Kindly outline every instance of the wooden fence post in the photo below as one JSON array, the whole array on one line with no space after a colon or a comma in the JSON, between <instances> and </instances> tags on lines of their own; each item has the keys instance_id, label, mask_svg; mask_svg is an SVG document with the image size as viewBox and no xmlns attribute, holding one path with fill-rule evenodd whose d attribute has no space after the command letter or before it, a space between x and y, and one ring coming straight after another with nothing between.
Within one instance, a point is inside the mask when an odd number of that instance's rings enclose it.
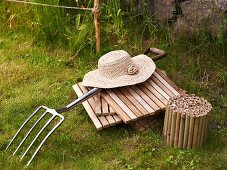
<instances>
[{"instance_id":1,"label":"wooden fence post","mask_svg":"<svg viewBox=\"0 0 227 170\"><path fill-rule=\"evenodd\" d=\"M99 8L100 0L94 0L94 22L95 28L96 44L96 52L99 53L101 48L100 41L100 10Z\"/></svg>"}]
</instances>

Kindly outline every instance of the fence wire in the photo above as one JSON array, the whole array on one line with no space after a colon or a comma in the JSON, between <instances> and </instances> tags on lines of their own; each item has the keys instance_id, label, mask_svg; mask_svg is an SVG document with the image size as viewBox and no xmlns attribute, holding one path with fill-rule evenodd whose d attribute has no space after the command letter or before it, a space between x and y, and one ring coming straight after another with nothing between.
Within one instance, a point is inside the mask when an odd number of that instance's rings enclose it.
<instances>
[{"instance_id":1,"label":"fence wire","mask_svg":"<svg viewBox=\"0 0 227 170\"><path fill-rule=\"evenodd\" d=\"M96 12L94 8L77 7L66 6L58 5L47 4L39 3L25 1L13 0L7 0L5 1L17 3L27 4L41 6L51 7L60 8L70 9L81 10L85 10L89 11Z\"/></svg>"}]
</instances>

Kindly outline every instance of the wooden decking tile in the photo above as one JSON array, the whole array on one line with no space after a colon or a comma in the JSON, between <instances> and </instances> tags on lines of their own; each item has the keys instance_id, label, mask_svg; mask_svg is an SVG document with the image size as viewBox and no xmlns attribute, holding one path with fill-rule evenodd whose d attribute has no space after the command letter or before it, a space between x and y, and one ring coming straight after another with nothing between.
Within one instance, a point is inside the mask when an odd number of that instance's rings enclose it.
<instances>
[{"instance_id":1,"label":"wooden decking tile","mask_svg":"<svg viewBox=\"0 0 227 170\"><path fill-rule=\"evenodd\" d=\"M82 103L89 116L97 129L99 130L103 129L103 127L96 115L95 115L94 111L88 101L85 101ZM74 85L73 88L77 94L78 96L79 97L83 95L83 94L78 85Z\"/></svg>"},{"instance_id":2,"label":"wooden decking tile","mask_svg":"<svg viewBox=\"0 0 227 170\"><path fill-rule=\"evenodd\" d=\"M113 109L113 107L111 111L109 104L106 103L99 94L90 98L86 101L82 103L85 109L95 126L98 130L121 123L122 123L122 121ZM74 91L75 91L78 96L79 97L88 92L90 90L86 87L84 87L81 83L77 83L79 84L73 86ZM102 110L103 106L103 103L105 103L106 106L104 106L106 110L105 109L106 114L110 109L111 112L111 115L104 116ZM99 110L100 114L101 115L97 116L99 114L95 113ZM102 100L105 102L101 102ZM98 101L97 99L98 97Z\"/></svg>"},{"instance_id":3,"label":"wooden decking tile","mask_svg":"<svg viewBox=\"0 0 227 170\"><path fill-rule=\"evenodd\" d=\"M109 105L113 107L117 114L125 123L130 123L128 122L134 121L148 115L153 115L165 109L168 102L169 98L180 94L177 87L169 80L167 76L163 74L157 69L154 73L146 82L139 84L131 86L123 87L112 89L108 89L101 92L101 96L106 100Z\"/></svg>"},{"instance_id":4,"label":"wooden decking tile","mask_svg":"<svg viewBox=\"0 0 227 170\"><path fill-rule=\"evenodd\" d=\"M94 96L89 99L85 102L82 103L84 107L97 129L106 128L123 122L125 123L129 123L136 120L146 116L153 115L166 108L169 98L183 93L183 89L178 88L164 73L157 69L154 73L148 80L143 83L131 86L117 88L111 89L103 89L100 94ZM88 92L89 90L88 88L83 86L80 82L78 85L73 86L78 96L78 97ZM108 115L104 116L104 113L108 113Z\"/></svg>"}]
</instances>

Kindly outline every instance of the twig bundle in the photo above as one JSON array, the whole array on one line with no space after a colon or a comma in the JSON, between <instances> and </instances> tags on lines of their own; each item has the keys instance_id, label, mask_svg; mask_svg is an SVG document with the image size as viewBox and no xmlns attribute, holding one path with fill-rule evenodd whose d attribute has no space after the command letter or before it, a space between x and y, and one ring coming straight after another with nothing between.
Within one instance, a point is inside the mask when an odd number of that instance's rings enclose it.
<instances>
[{"instance_id":1,"label":"twig bundle","mask_svg":"<svg viewBox=\"0 0 227 170\"><path fill-rule=\"evenodd\" d=\"M207 135L208 131L209 118L209 114L212 108L211 104L203 98L198 97L193 94L189 95L188 93L183 95L170 98L170 99L166 109L164 122L163 135L166 143L172 147L175 147L187 149L195 149L203 145L206 140Z\"/></svg>"}]
</instances>

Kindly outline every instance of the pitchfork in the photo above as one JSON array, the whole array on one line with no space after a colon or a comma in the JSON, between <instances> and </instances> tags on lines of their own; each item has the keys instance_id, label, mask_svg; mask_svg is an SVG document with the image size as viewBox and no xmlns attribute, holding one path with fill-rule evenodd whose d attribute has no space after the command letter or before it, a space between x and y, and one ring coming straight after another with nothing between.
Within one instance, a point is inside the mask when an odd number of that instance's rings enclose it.
<instances>
[{"instance_id":1,"label":"pitchfork","mask_svg":"<svg viewBox=\"0 0 227 170\"><path fill-rule=\"evenodd\" d=\"M13 155L17 154L16 153L22 145L26 140L37 124L43 119L45 115L49 114L53 115L51 117L45 124L37 134L28 147L21 157L20 160L22 160L31 148L37 139L49 124L53 121L55 117L59 117L61 119L60 120L48 133L40 143L29 161L28 160L27 166L29 166L32 161L44 143L48 138L61 124L64 120L64 118L60 113L68 111L84 101L88 99L101 91L103 89L97 88L93 88L87 93L80 97L63 108L55 109L51 109L45 106L39 106L26 120L21 126L16 133L6 148L7 150L9 147L13 142L24 127L29 121L31 119L42 109L46 110L44 112L32 126L22 140L14 152ZM150 53L157 55L152 58L155 62L156 61L166 56L167 55L164 51L154 48L150 48L143 53L148 55L149 51Z\"/></svg>"}]
</instances>

